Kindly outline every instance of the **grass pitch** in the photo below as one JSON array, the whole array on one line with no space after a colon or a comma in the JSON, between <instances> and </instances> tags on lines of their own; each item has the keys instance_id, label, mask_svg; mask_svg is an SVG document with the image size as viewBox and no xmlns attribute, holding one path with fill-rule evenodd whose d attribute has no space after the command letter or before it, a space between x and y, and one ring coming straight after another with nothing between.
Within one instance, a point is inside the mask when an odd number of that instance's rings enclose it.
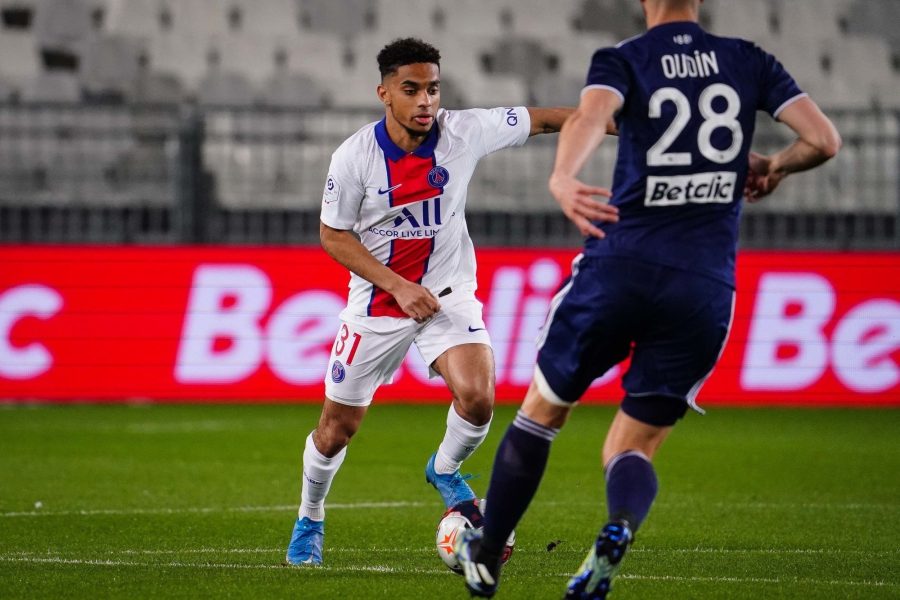
<instances>
[{"instance_id":1,"label":"grass pitch","mask_svg":"<svg viewBox=\"0 0 900 600\"><path fill-rule=\"evenodd\" d=\"M434 528L443 509L437 494L424 481L423 466L442 435L446 407L374 405L353 445L329 497L324 567L309 569L280 567L299 498L299 465L304 437L315 425L319 406L0 406L0 598L135 597L466 598L461 578L445 569L434 550ZM750 410L714 408L706 418L691 414L678 426L656 460L661 492L614 587L613 598L900 598L900 410ZM577 567L605 517L599 447L613 412L612 407L579 407L555 443L543 485L520 527L515 555L504 572L498 598L560 598L569 574ZM480 476L471 482L478 493L485 493L494 451L515 409L504 406L497 411L491 436L465 467Z\"/></svg>"}]
</instances>

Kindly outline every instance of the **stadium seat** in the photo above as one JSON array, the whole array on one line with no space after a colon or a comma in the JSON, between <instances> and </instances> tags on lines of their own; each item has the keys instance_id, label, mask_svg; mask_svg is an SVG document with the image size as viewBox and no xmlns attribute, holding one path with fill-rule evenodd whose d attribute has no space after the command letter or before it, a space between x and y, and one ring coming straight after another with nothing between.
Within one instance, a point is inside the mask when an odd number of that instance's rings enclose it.
<instances>
[{"instance_id":1,"label":"stadium seat","mask_svg":"<svg viewBox=\"0 0 900 600\"><path fill-rule=\"evenodd\" d=\"M582 0L572 17L572 24L574 29L579 32L605 32L620 40L642 33L645 29L642 12L639 4L626 0Z\"/></svg>"},{"instance_id":2,"label":"stadium seat","mask_svg":"<svg viewBox=\"0 0 900 600\"><path fill-rule=\"evenodd\" d=\"M139 72L135 82L133 99L136 104L178 104L185 99L186 93L180 80L173 74L155 71L148 68L142 68Z\"/></svg>"},{"instance_id":3,"label":"stadium seat","mask_svg":"<svg viewBox=\"0 0 900 600\"><path fill-rule=\"evenodd\" d=\"M269 80L262 85L260 97L261 104L265 106L287 108L315 108L327 105L331 102L329 95L316 79L310 75L283 70L274 72Z\"/></svg>"},{"instance_id":4,"label":"stadium seat","mask_svg":"<svg viewBox=\"0 0 900 600\"><path fill-rule=\"evenodd\" d=\"M43 1L36 5L33 29L41 49L69 53L76 55L82 50L84 43L94 30L91 14L91 6L83 0L68 0L64 2Z\"/></svg>"},{"instance_id":5,"label":"stadium seat","mask_svg":"<svg viewBox=\"0 0 900 600\"><path fill-rule=\"evenodd\" d=\"M830 0L776 2L772 3L772 7L778 27L778 34L790 39L797 45L804 43L816 42L823 39L836 39L842 36L840 22L847 8L847 0Z\"/></svg>"},{"instance_id":6,"label":"stadium seat","mask_svg":"<svg viewBox=\"0 0 900 600\"><path fill-rule=\"evenodd\" d=\"M149 59L149 66L154 70L173 74L179 78L187 90L194 91L207 70L209 48L208 41L173 33L161 33L151 38L148 45Z\"/></svg>"},{"instance_id":7,"label":"stadium seat","mask_svg":"<svg viewBox=\"0 0 900 600\"><path fill-rule=\"evenodd\" d=\"M275 67L276 50L279 42L271 36L261 35L239 34L235 33L210 39L209 44L210 52L215 52L220 67L224 70L240 74L255 85L260 85L270 77L274 71Z\"/></svg>"},{"instance_id":8,"label":"stadium seat","mask_svg":"<svg viewBox=\"0 0 900 600\"><path fill-rule=\"evenodd\" d=\"M229 5L240 8L243 15L243 24L242 31L251 35L263 35L273 37L286 37L297 36L299 29L299 19L298 8L296 0L267 0L262 2L258 0L236 0Z\"/></svg>"},{"instance_id":9,"label":"stadium seat","mask_svg":"<svg viewBox=\"0 0 900 600\"><path fill-rule=\"evenodd\" d=\"M500 3L498 15L501 23L508 32L515 35L528 36L540 39L546 37L549 31L562 32L566 31L570 28L575 8L571 2L548 2L544 0L505 0Z\"/></svg>"},{"instance_id":10,"label":"stadium seat","mask_svg":"<svg viewBox=\"0 0 900 600\"><path fill-rule=\"evenodd\" d=\"M620 41L609 32L585 32L568 35L549 37L543 41L548 52L558 58L558 71L569 76L578 77L582 83L585 81L592 56L597 49L613 46Z\"/></svg>"},{"instance_id":11,"label":"stadium seat","mask_svg":"<svg viewBox=\"0 0 900 600\"><path fill-rule=\"evenodd\" d=\"M166 30L162 22L162 13L168 9L166 3L162 0L108 0L104 25L104 31L144 38L152 38Z\"/></svg>"},{"instance_id":12,"label":"stadium seat","mask_svg":"<svg viewBox=\"0 0 900 600\"><path fill-rule=\"evenodd\" d=\"M900 73L894 73L894 75L888 79L875 83L874 90L875 102L878 107L887 109L900 110Z\"/></svg>"},{"instance_id":13,"label":"stadium seat","mask_svg":"<svg viewBox=\"0 0 900 600\"><path fill-rule=\"evenodd\" d=\"M533 104L541 106L578 106L581 92L584 87L584 77L566 75L559 73L549 73L532 82L529 87L530 93L530 100Z\"/></svg>"},{"instance_id":14,"label":"stadium seat","mask_svg":"<svg viewBox=\"0 0 900 600\"><path fill-rule=\"evenodd\" d=\"M754 40L772 35L772 13L768 2L740 0L717 0L713 2L705 3L703 9L710 11L710 31L718 35L740 37Z\"/></svg>"},{"instance_id":15,"label":"stadium seat","mask_svg":"<svg viewBox=\"0 0 900 600\"><path fill-rule=\"evenodd\" d=\"M500 19L500 7L495 3L482 0L455 0L451 3L440 3L434 9L435 13L433 19L434 29L444 35L489 36L493 38L504 31Z\"/></svg>"},{"instance_id":16,"label":"stadium seat","mask_svg":"<svg viewBox=\"0 0 900 600\"><path fill-rule=\"evenodd\" d=\"M81 99L81 91L76 76L68 72L40 72L37 76L25 83L21 96L22 100L26 102L45 103L78 103Z\"/></svg>"},{"instance_id":17,"label":"stadium seat","mask_svg":"<svg viewBox=\"0 0 900 600\"><path fill-rule=\"evenodd\" d=\"M818 44L806 43L795 43L787 36L760 36L754 40L763 50L776 56L802 89L810 93L815 98L827 75L823 68L822 56Z\"/></svg>"},{"instance_id":18,"label":"stadium seat","mask_svg":"<svg viewBox=\"0 0 900 600\"><path fill-rule=\"evenodd\" d=\"M846 10L846 26L848 34L873 35L886 39L893 49L894 53L900 55L900 29L896 25L900 20L900 3L895 0L857 0Z\"/></svg>"},{"instance_id":19,"label":"stadium seat","mask_svg":"<svg viewBox=\"0 0 900 600\"><path fill-rule=\"evenodd\" d=\"M529 96L526 84L520 77L513 75L494 75L484 76L476 75L466 80L467 84L463 93L467 100L467 105L471 107L484 107L488 108L506 106L519 106L527 104Z\"/></svg>"},{"instance_id":20,"label":"stadium seat","mask_svg":"<svg viewBox=\"0 0 900 600\"><path fill-rule=\"evenodd\" d=\"M80 66L80 82L87 95L95 98L100 97L115 98L121 101L132 99L139 71L142 49L136 39L122 36L95 36L86 43Z\"/></svg>"},{"instance_id":21,"label":"stadium seat","mask_svg":"<svg viewBox=\"0 0 900 600\"><path fill-rule=\"evenodd\" d=\"M229 7L232 5L224 0L173 0L164 4L164 7L171 11L172 31L203 39L229 33L233 30L229 20Z\"/></svg>"},{"instance_id":22,"label":"stadium seat","mask_svg":"<svg viewBox=\"0 0 900 600\"><path fill-rule=\"evenodd\" d=\"M214 67L198 82L197 99L201 105L211 106L244 107L252 106L256 102L257 92L247 78L239 73L219 69Z\"/></svg>"},{"instance_id":23,"label":"stadium seat","mask_svg":"<svg viewBox=\"0 0 900 600\"><path fill-rule=\"evenodd\" d=\"M558 59L546 51L541 42L533 38L513 36L506 36L497 41L485 58L486 70L491 73L495 73L516 75L529 84L543 77L554 68L551 64L558 65Z\"/></svg>"},{"instance_id":24,"label":"stadium seat","mask_svg":"<svg viewBox=\"0 0 900 600\"><path fill-rule=\"evenodd\" d=\"M0 77L19 84L35 76L41 68L36 38L30 32L4 31L0 35Z\"/></svg>"},{"instance_id":25,"label":"stadium seat","mask_svg":"<svg viewBox=\"0 0 900 600\"><path fill-rule=\"evenodd\" d=\"M338 3L331 0L297 0L298 16L302 28L307 31L331 33L345 39L364 32L373 30L377 19L377 0L344 0Z\"/></svg>"},{"instance_id":26,"label":"stadium seat","mask_svg":"<svg viewBox=\"0 0 900 600\"><path fill-rule=\"evenodd\" d=\"M34 20L36 0L0 0L0 29L8 31L30 31Z\"/></svg>"},{"instance_id":27,"label":"stadium seat","mask_svg":"<svg viewBox=\"0 0 900 600\"><path fill-rule=\"evenodd\" d=\"M822 40L822 52L830 59L832 76L842 79L849 87L869 91L877 84L890 80L896 73L892 67L891 51L889 45L883 38L867 37L846 37L830 40Z\"/></svg>"},{"instance_id":28,"label":"stadium seat","mask_svg":"<svg viewBox=\"0 0 900 600\"><path fill-rule=\"evenodd\" d=\"M414 2L407 0L379 0L377 7L377 17L373 33L378 35L384 45L394 39L403 37L418 36L429 42L429 36L426 32L431 32L435 8L439 5L438 0L422 0Z\"/></svg>"},{"instance_id":29,"label":"stadium seat","mask_svg":"<svg viewBox=\"0 0 900 600\"><path fill-rule=\"evenodd\" d=\"M304 31L295 37L279 39L275 49L282 50L286 55L287 66L292 69L308 72L320 80L339 78L345 69L344 59L345 47L339 38L333 34Z\"/></svg>"},{"instance_id":30,"label":"stadium seat","mask_svg":"<svg viewBox=\"0 0 900 600\"><path fill-rule=\"evenodd\" d=\"M15 84L0 77L0 104L6 103L18 99L19 90Z\"/></svg>"}]
</instances>

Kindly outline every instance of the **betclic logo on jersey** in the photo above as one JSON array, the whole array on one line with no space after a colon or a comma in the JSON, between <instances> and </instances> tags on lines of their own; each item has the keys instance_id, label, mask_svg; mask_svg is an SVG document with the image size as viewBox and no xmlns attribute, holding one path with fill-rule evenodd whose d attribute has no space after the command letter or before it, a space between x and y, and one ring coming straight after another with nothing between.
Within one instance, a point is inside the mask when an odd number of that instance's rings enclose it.
<instances>
[{"instance_id":1,"label":"betclic logo on jersey","mask_svg":"<svg viewBox=\"0 0 900 600\"><path fill-rule=\"evenodd\" d=\"M736 172L709 172L688 175L668 176L648 176L647 180L644 204L649 207L654 206L676 206L688 204L730 203L734 200L735 194Z\"/></svg>"}]
</instances>

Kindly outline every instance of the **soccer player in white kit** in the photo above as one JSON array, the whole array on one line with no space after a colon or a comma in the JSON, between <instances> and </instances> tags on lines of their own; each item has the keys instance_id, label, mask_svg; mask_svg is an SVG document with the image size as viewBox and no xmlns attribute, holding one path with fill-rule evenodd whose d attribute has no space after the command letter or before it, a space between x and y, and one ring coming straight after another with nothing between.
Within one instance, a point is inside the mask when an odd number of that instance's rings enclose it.
<instances>
[{"instance_id":1,"label":"soccer player in white kit","mask_svg":"<svg viewBox=\"0 0 900 600\"><path fill-rule=\"evenodd\" d=\"M413 342L434 375L442 376L453 396L445 436L425 467L426 480L438 490L447 508L474 502L475 494L458 471L461 464L484 441L490 425L494 396L494 361L480 303L476 298L475 255L464 217L468 184L479 160L494 151L523 144L531 134L557 132L573 109L520 107L450 111L440 109L440 52L418 39L396 39L377 55L382 79L376 93L385 107L385 119L362 127L334 152L323 195L320 232L324 250L352 273L347 307L340 314L341 324L332 352L325 380L325 400L317 428L306 438L300 508L285 561L292 565L321 564L324 536L324 501L332 481L346 454L346 446L358 429L377 388L391 379Z\"/></svg>"}]
</instances>

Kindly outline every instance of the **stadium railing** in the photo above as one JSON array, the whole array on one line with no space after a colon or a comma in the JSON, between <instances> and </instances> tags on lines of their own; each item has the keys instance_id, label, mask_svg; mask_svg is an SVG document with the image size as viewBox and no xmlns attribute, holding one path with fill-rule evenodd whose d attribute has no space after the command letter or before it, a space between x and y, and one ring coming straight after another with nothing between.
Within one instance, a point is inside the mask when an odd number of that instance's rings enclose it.
<instances>
[{"instance_id":1,"label":"stadium railing","mask_svg":"<svg viewBox=\"0 0 900 600\"><path fill-rule=\"evenodd\" d=\"M182 243L263 244L315 244L318 240L318 214L322 188L333 149L362 125L381 117L374 111L170 106L0 104L0 243L101 243L124 244ZM900 250L900 112L866 109L862 111L830 111L844 137L844 146L838 157L817 171L789 178L774 197L744 208L741 244L749 248ZM581 241L547 193L546 184L555 151L555 136L539 136L520 148L498 152L483 160L468 190L467 215L470 230L478 245L576 247ZM585 168L586 180L610 186L617 145L611 138ZM788 132L762 116L753 147L765 153L789 141Z\"/></svg>"}]
</instances>

